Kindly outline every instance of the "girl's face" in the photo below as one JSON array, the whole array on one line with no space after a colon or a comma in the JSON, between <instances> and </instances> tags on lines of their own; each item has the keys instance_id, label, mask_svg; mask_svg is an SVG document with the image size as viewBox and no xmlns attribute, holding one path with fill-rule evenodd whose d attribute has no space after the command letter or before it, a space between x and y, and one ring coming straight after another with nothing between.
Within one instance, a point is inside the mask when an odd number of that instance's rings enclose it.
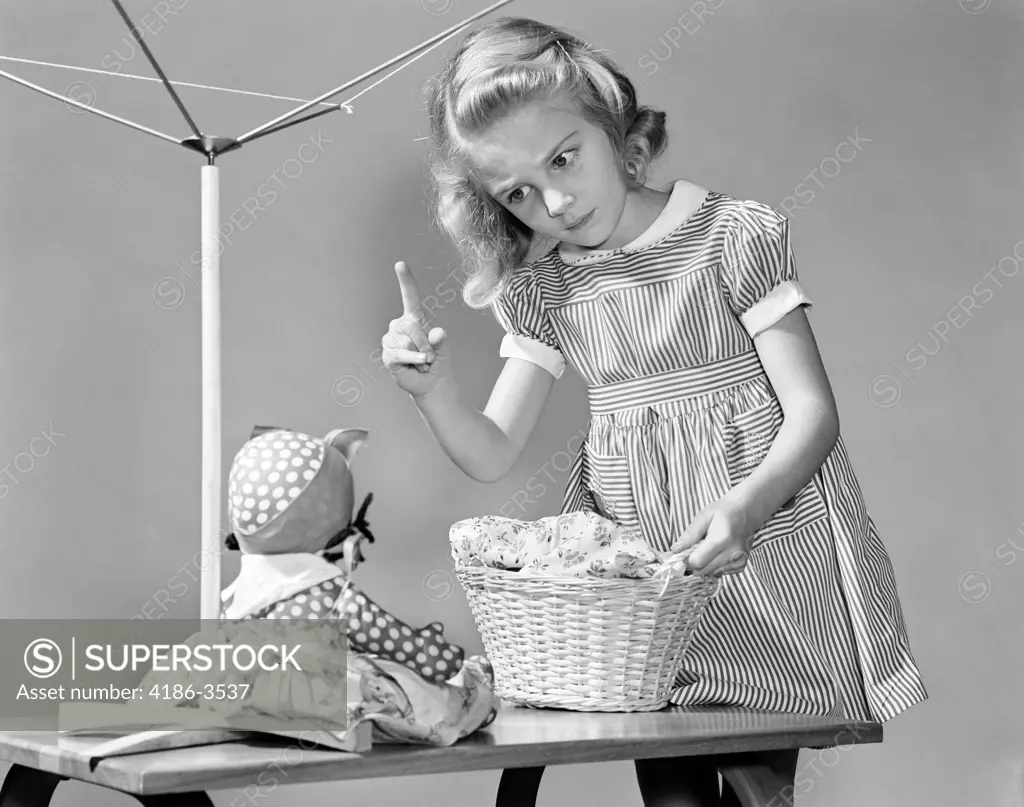
<instances>
[{"instance_id":1,"label":"girl's face","mask_svg":"<svg viewBox=\"0 0 1024 807\"><path fill-rule=\"evenodd\" d=\"M618 167L619 163L606 133L577 115L570 103L553 101L533 101L512 112L470 141L470 160L488 193L535 233L589 248L599 247L610 239L617 229L626 203L627 187Z\"/></svg>"}]
</instances>

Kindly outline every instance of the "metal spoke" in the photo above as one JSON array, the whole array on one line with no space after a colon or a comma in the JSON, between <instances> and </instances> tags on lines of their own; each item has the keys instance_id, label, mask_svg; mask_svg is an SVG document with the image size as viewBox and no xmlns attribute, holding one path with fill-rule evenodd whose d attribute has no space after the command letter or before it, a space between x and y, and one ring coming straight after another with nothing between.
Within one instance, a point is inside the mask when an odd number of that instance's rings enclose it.
<instances>
[{"instance_id":1,"label":"metal spoke","mask_svg":"<svg viewBox=\"0 0 1024 807\"><path fill-rule=\"evenodd\" d=\"M132 35L138 43L170 94L196 137L201 139L202 135L180 98L169 81L142 37L138 34L137 29L124 9L119 0L112 0L119 13L129 28Z\"/></svg>"},{"instance_id":2,"label":"metal spoke","mask_svg":"<svg viewBox=\"0 0 1024 807\"><path fill-rule=\"evenodd\" d=\"M244 143L264 131L305 111L315 105L336 95L420 51L456 33L477 19L513 1L511 0L501 0L497 3L475 14L458 24L372 69L336 88L236 138L239 143Z\"/></svg>"},{"instance_id":3,"label":"metal spoke","mask_svg":"<svg viewBox=\"0 0 1024 807\"><path fill-rule=\"evenodd\" d=\"M4 71L0 70L0 75L10 80L46 95L100 116L179 145L184 144L182 140L134 122L119 117L74 100L20 78Z\"/></svg>"}]
</instances>

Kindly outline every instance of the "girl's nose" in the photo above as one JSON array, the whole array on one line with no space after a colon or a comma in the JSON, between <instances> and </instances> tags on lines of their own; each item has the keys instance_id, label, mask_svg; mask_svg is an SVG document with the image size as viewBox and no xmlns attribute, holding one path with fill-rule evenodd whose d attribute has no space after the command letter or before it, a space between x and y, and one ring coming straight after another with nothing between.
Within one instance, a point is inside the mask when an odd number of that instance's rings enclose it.
<instances>
[{"instance_id":1,"label":"girl's nose","mask_svg":"<svg viewBox=\"0 0 1024 807\"><path fill-rule=\"evenodd\" d=\"M574 197L570 194L557 190L554 189L544 192L544 200L550 216L554 218L562 215L571 207L574 202Z\"/></svg>"}]
</instances>

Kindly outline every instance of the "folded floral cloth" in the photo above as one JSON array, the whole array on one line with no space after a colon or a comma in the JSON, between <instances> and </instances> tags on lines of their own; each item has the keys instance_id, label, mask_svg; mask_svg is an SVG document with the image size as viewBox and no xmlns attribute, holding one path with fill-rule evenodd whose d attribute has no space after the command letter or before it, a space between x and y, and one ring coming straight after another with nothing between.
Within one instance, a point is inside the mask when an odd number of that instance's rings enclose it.
<instances>
[{"instance_id":1,"label":"folded floral cloth","mask_svg":"<svg viewBox=\"0 0 1024 807\"><path fill-rule=\"evenodd\" d=\"M364 720L372 723L374 743L418 744L448 746L490 724L496 716L498 703L494 695L494 674L490 663L482 656L469 656L455 676L441 684L428 681L402 664L381 658L358 654L350 659L348 666L348 715L350 727Z\"/></svg>"},{"instance_id":2,"label":"folded floral cloth","mask_svg":"<svg viewBox=\"0 0 1024 807\"><path fill-rule=\"evenodd\" d=\"M629 530L593 511L575 511L528 522L494 515L464 519L452 525L449 536L455 565L480 566L531 573L542 573L560 576L617 578L653 578L673 555L652 550L638 531Z\"/></svg>"},{"instance_id":3,"label":"folded floral cloth","mask_svg":"<svg viewBox=\"0 0 1024 807\"><path fill-rule=\"evenodd\" d=\"M273 670L256 665L247 671L210 669L151 670L140 685L145 701L156 684L161 705L191 706L216 712L223 718L268 718L275 721L295 721L297 725L342 733L365 721L373 724L373 742L449 745L489 724L496 714L493 671L486 659L474 656L466 660L458 673L446 682L429 681L399 662L347 650L344 621L267 620L225 621L190 636L183 644L193 648L202 644L259 647L270 645L301 646L291 657L299 669Z\"/></svg>"}]
</instances>

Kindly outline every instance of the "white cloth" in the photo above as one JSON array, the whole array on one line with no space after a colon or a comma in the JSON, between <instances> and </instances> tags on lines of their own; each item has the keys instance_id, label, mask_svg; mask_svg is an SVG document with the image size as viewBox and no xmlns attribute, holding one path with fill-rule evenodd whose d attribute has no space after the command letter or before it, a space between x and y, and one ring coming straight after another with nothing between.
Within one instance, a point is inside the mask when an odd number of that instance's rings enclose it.
<instances>
[{"instance_id":1,"label":"white cloth","mask_svg":"<svg viewBox=\"0 0 1024 807\"><path fill-rule=\"evenodd\" d=\"M239 619L328 580L334 579L343 573L339 566L318 555L306 553L287 553L276 555L242 554L240 573L221 593L222 602L230 601L223 612L227 619Z\"/></svg>"},{"instance_id":2,"label":"white cloth","mask_svg":"<svg viewBox=\"0 0 1024 807\"><path fill-rule=\"evenodd\" d=\"M503 358L517 358L525 360L542 367L553 375L555 379L560 378L566 367L565 359L559 351L535 339L517 334L505 334L499 347L499 356Z\"/></svg>"},{"instance_id":3,"label":"white cloth","mask_svg":"<svg viewBox=\"0 0 1024 807\"><path fill-rule=\"evenodd\" d=\"M801 305L811 307L814 303L799 281L787 280L775 287L764 297L741 315L740 321L752 339L777 323L786 315Z\"/></svg>"},{"instance_id":4,"label":"white cloth","mask_svg":"<svg viewBox=\"0 0 1024 807\"><path fill-rule=\"evenodd\" d=\"M559 255L565 263L573 265L583 265L602 261L614 253L630 253L647 247L667 237L680 227L701 207L709 192L707 188L688 181L680 179L658 189L663 192L671 188L670 196L662 210L649 227L638 236L628 243L615 249L593 249L563 242L559 244Z\"/></svg>"}]
</instances>

